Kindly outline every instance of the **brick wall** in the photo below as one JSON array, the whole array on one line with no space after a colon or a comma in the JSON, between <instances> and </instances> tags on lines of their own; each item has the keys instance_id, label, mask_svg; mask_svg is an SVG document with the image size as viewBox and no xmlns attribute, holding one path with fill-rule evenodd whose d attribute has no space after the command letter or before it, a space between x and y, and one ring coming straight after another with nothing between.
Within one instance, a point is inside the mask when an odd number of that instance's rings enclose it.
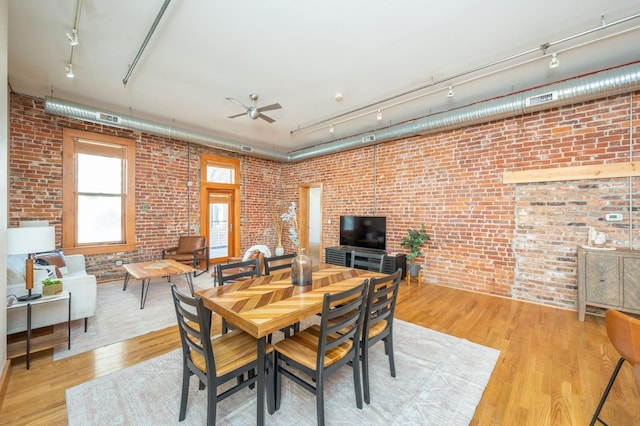
<instances>
[{"instance_id":1,"label":"brick wall","mask_svg":"<svg viewBox=\"0 0 640 426\"><path fill-rule=\"evenodd\" d=\"M242 156L241 249L254 244L276 245L268 213L270 200L280 197L285 204L298 199L298 184L316 182L323 183L323 246L337 245L339 216L346 214L374 214L387 216L387 250L404 251L398 244L408 228L424 223L433 240L427 244L422 260L425 281L558 306L575 307L576 296L575 247L585 241L588 225L608 233L617 246L628 247L631 234L634 248L640 248L639 237L630 231L629 220L636 221L636 207L629 212L629 192L635 206L640 183L634 178L535 184L503 185L502 172L510 171L629 161L631 126L635 144L640 125L638 94L624 95L451 131L410 138L321 157L294 164L278 164L271 161ZM42 101L11 95L11 157L10 220L47 219L61 228L61 127L66 126L138 138L138 231L140 246L136 252L118 255L128 261L151 257L189 227L197 231L199 206L198 187L193 185L187 204L187 163L191 169L191 180L198 183L199 154L236 155L197 145L88 124L44 114ZM112 255L88 259L93 272L107 279L116 275ZM602 221L605 212L624 213L624 222L613 225Z\"/></svg>"}]
</instances>

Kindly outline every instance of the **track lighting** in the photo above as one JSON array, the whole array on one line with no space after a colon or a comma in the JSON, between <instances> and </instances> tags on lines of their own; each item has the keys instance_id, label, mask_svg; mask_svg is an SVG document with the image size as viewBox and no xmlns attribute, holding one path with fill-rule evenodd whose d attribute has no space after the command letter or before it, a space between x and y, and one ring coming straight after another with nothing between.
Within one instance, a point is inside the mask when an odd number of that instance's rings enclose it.
<instances>
[{"instance_id":1,"label":"track lighting","mask_svg":"<svg viewBox=\"0 0 640 426\"><path fill-rule=\"evenodd\" d=\"M71 46L75 46L79 44L78 34L77 33L77 29L74 28L70 33L66 33L67 38L70 45Z\"/></svg>"},{"instance_id":2,"label":"track lighting","mask_svg":"<svg viewBox=\"0 0 640 426\"><path fill-rule=\"evenodd\" d=\"M449 86L448 89L447 97L450 98L454 97L454 92L452 86Z\"/></svg>"},{"instance_id":3,"label":"track lighting","mask_svg":"<svg viewBox=\"0 0 640 426\"><path fill-rule=\"evenodd\" d=\"M379 121L381 121L383 117L382 118L382 114L381 110L378 110L377 112L376 119Z\"/></svg>"},{"instance_id":4,"label":"track lighting","mask_svg":"<svg viewBox=\"0 0 640 426\"><path fill-rule=\"evenodd\" d=\"M549 64L549 68L551 68L551 69L559 67L560 63L556 55L556 53L552 53L552 58Z\"/></svg>"},{"instance_id":5,"label":"track lighting","mask_svg":"<svg viewBox=\"0 0 640 426\"><path fill-rule=\"evenodd\" d=\"M334 133L334 129L333 125L330 125L329 130L329 131L332 135Z\"/></svg>"},{"instance_id":6,"label":"track lighting","mask_svg":"<svg viewBox=\"0 0 640 426\"><path fill-rule=\"evenodd\" d=\"M75 76L73 70L72 65L73 64L69 63L66 68L66 76L69 78L74 78Z\"/></svg>"}]
</instances>

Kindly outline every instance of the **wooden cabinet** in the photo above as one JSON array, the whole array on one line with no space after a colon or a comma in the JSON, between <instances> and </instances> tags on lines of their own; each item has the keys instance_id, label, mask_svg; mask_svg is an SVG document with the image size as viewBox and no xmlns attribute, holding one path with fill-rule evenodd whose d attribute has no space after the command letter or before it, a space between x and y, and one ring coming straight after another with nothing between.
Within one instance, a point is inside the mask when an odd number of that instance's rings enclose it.
<instances>
[{"instance_id":1,"label":"wooden cabinet","mask_svg":"<svg viewBox=\"0 0 640 426\"><path fill-rule=\"evenodd\" d=\"M587 305L613 309L634 313L640 313L640 251L624 249L606 250L590 249L578 247L578 316L580 321L584 320Z\"/></svg>"},{"instance_id":2,"label":"wooden cabinet","mask_svg":"<svg viewBox=\"0 0 640 426\"><path fill-rule=\"evenodd\" d=\"M338 246L334 247L329 247L325 248L325 262L331 264L349 267L351 259L351 252L354 250L361 252L366 252L368 249L359 249L347 247ZM390 274L394 272L399 268L402 268L402 278L406 277L406 255L402 253L396 254L387 254L384 259L382 271L386 274ZM372 251L372 252L379 253L385 253L381 250Z\"/></svg>"}]
</instances>

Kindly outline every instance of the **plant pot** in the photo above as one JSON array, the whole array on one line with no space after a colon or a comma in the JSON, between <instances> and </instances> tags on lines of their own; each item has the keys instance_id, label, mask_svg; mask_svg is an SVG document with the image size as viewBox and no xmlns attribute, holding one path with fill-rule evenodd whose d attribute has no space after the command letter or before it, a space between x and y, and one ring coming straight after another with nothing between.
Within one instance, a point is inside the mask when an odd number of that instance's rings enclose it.
<instances>
[{"instance_id":1,"label":"plant pot","mask_svg":"<svg viewBox=\"0 0 640 426\"><path fill-rule=\"evenodd\" d=\"M45 296L50 296L61 293L63 289L63 287L62 283L58 283L60 284L43 285L42 288L42 294Z\"/></svg>"},{"instance_id":2,"label":"plant pot","mask_svg":"<svg viewBox=\"0 0 640 426\"><path fill-rule=\"evenodd\" d=\"M412 263L414 264L407 264L407 269L409 274L413 277L417 276L420 269L420 264L416 263Z\"/></svg>"}]
</instances>

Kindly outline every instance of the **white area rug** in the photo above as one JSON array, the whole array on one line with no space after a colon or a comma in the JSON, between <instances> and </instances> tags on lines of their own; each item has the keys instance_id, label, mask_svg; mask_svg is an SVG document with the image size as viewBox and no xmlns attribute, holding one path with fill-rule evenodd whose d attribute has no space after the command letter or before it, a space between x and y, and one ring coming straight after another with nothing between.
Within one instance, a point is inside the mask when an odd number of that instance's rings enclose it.
<instances>
[{"instance_id":1,"label":"white area rug","mask_svg":"<svg viewBox=\"0 0 640 426\"><path fill-rule=\"evenodd\" d=\"M84 332L84 320L77 320L72 323L71 337L71 349L61 345L54 349L53 359L56 360L112 344L154 331L163 329L176 324L176 316L172 301L170 285L166 278L155 278L151 282L144 309L140 309L141 293L141 281L134 279L130 279L126 291L122 291L123 281L117 281L99 284L97 290L97 304L95 317L89 318L87 333ZM207 272L193 279L194 289L204 288L213 286L213 280ZM171 277L172 282L176 283L179 290L188 294L189 290L186 278L182 275ZM66 324L56 326L66 328Z\"/></svg>"},{"instance_id":2,"label":"white area rug","mask_svg":"<svg viewBox=\"0 0 640 426\"><path fill-rule=\"evenodd\" d=\"M499 351L405 322L396 319L394 325L394 341L397 378L390 377L388 362L382 342L375 345L371 352L371 404L360 410L356 408L351 368L344 367L328 379L325 388L325 418L328 425L366 424L377 425L468 425L473 416L499 355ZM68 425L203 425L206 418L206 390L198 391L198 380L192 376L186 420L178 423L182 367L181 350L177 350L153 359L66 390ZM282 400L280 410L273 415L266 414L266 424L299 426L316 424L315 396L283 377ZM255 390L245 389L218 404L217 425L247 425L256 423L256 405Z\"/></svg>"}]
</instances>

